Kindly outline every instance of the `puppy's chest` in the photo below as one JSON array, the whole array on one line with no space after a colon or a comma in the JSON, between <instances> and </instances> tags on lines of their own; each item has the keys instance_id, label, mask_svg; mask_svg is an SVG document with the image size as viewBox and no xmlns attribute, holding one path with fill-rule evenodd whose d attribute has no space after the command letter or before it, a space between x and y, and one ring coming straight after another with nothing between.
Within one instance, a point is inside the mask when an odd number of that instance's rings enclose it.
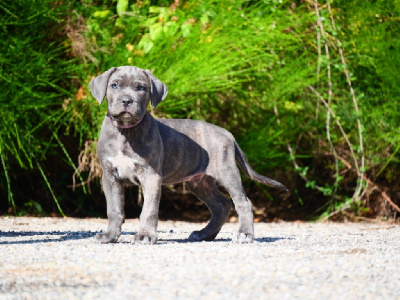
<instances>
[{"instance_id":1,"label":"puppy's chest","mask_svg":"<svg viewBox=\"0 0 400 300\"><path fill-rule=\"evenodd\" d=\"M138 179L144 170L144 165L142 161L133 154L126 155L122 151L118 151L115 156L111 156L106 159L109 166L113 171L114 176L115 176L119 179L124 180L128 180L135 184L139 184Z\"/></svg>"}]
</instances>

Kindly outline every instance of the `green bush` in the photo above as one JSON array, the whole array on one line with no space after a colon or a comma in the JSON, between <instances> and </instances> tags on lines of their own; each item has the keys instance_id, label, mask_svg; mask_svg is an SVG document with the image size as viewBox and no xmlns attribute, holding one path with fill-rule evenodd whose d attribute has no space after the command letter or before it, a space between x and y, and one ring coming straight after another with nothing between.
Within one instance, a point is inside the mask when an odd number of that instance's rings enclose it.
<instances>
[{"instance_id":1,"label":"green bush","mask_svg":"<svg viewBox=\"0 0 400 300\"><path fill-rule=\"evenodd\" d=\"M27 172L36 169L58 205L58 201L47 178L45 165L47 156L57 154L62 157L63 146L57 136L66 121L66 112L60 109L64 99L71 97L73 92L70 88L71 81L77 69L75 63L64 58L68 49L62 45L64 41L59 32L62 28L59 21L66 17L65 7L55 5L53 1L13 1L1 2L0 7L1 16L0 37L0 47L1 51L0 62L0 99L2 108L0 112L0 149L1 165L3 169L3 177L1 181L2 195L6 189L9 203L16 210L13 194L18 191L19 187L13 184L19 173L19 168ZM23 201L27 203L32 203L30 196L26 195Z\"/></svg>"},{"instance_id":2,"label":"green bush","mask_svg":"<svg viewBox=\"0 0 400 300\"><path fill-rule=\"evenodd\" d=\"M16 179L15 167L28 171L38 167L43 183L56 202L81 209L84 200L74 200L63 191L68 180L53 180L49 164L53 157L63 156L64 172L76 173L82 182L100 174L95 167L95 141L107 108L105 104L99 107L88 89L88 82L95 76L113 66L133 65L150 70L169 87L169 95L154 113L160 117L203 119L224 127L233 132L255 169L279 180L291 187L292 193L274 195L276 207L293 212L290 218L302 218L313 214L331 218L347 212L359 217L379 210L371 206L371 199L378 203L389 203L381 197L387 196L392 202L388 211L396 210L396 188L385 196L383 187L391 185L399 178L399 97L398 78L399 56L397 36L399 32L399 1L329 1L313 2L272 0L258 1L136 1L118 0L62 2L25 0L2 4L1 69L0 81L8 88L1 91L3 130L0 134L0 155L4 171L0 183L1 192L8 195L9 202L13 207L13 183ZM269 193L275 192L245 181L250 196L272 199ZM21 200L29 210L43 211L40 198ZM77 163L78 149L85 158ZM268 205L261 201L256 201L259 206Z\"/></svg>"}]
</instances>

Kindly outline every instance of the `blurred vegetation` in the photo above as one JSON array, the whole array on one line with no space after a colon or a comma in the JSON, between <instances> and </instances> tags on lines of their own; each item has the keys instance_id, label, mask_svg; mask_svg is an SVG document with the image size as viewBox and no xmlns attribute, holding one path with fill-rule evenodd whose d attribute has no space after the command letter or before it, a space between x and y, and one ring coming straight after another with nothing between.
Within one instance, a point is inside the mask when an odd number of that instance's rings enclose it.
<instances>
[{"instance_id":1,"label":"blurred vegetation","mask_svg":"<svg viewBox=\"0 0 400 300\"><path fill-rule=\"evenodd\" d=\"M370 0L302 1L276 0L254 1L209 0L173 1L84 0L80 1L21 0L17 1L0 1L0 53L1 109L0 154L1 161L0 192L0 214L17 214L91 216L105 215L104 197L98 180L101 173L95 156L95 145L101 122L106 113L106 105L99 106L88 90L88 82L95 76L113 66L133 65L150 70L169 87L169 95L153 112L157 117L202 119L226 128L234 134L251 163L258 172L280 181L290 188L291 193L281 193L243 178L246 190L255 205L256 220L330 219L339 220L345 218L355 220L368 218L395 219L400 211L399 163L400 153L400 102L399 97L400 41L400 1ZM178 207L184 207L188 218L202 218L205 208L196 206L182 190L182 184L164 189L161 211L162 216L179 216ZM136 216L140 208L140 195L137 189L129 189L127 193L128 216Z\"/></svg>"}]
</instances>

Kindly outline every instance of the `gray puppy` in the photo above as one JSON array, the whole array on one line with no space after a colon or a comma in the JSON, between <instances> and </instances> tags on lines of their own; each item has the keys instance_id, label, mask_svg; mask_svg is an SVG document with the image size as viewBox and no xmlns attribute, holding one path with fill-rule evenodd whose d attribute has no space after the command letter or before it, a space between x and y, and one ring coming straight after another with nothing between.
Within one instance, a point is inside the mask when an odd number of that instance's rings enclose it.
<instances>
[{"instance_id":1,"label":"gray puppy","mask_svg":"<svg viewBox=\"0 0 400 300\"><path fill-rule=\"evenodd\" d=\"M131 184L141 185L143 189L144 201L140 219L139 231L134 237L134 242L140 244L154 244L157 240L157 230L161 185L185 182L190 191L206 204L212 214L209 223L202 230L192 232L188 239L195 241L213 241L226 221L231 209L231 202L219 192L216 183L222 185L231 196L239 217L239 231L233 236L233 241L239 243L248 243L253 241L254 233L252 206L244 191L236 162L244 173L254 180L287 191L286 187L278 182L258 174L250 167L244 154L237 144L231 133L224 129L202 121L167 119L156 119L146 110L150 101L153 107L165 99L168 91L166 86L149 71L129 66L110 69L92 80L89 85L93 95L101 105L105 96L108 101L108 113L103 122L97 146L98 155L103 171L102 183L107 203L107 213L109 224L106 231L97 235L96 239L102 243L116 242L121 233L121 227L124 221L124 186Z\"/></svg>"}]
</instances>

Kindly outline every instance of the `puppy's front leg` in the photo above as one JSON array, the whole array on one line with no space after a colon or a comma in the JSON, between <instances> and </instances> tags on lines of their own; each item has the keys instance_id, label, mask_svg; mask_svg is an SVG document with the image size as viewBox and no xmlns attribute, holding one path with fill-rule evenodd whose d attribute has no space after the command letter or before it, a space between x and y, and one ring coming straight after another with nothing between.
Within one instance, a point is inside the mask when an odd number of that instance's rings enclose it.
<instances>
[{"instance_id":1,"label":"puppy's front leg","mask_svg":"<svg viewBox=\"0 0 400 300\"><path fill-rule=\"evenodd\" d=\"M139 232L135 235L133 240L135 244L141 244L145 245L152 244L156 243L157 239L157 232L158 218L161 189L162 180L160 174L154 174L151 176L147 176L144 182L141 182L143 190L144 201L142 211L140 217L140 225Z\"/></svg>"},{"instance_id":2,"label":"puppy's front leg","mask_svg":"<svg viewBox=\"0 0 400 300\"><path fill-rule=\"evenodd\" d=\"M107 214L109 222L108 227L105 232L97 234L96 237L97 240L102 243L113 243L117 241L121 233L121 227L125 220L124 209L124 189L121 181L118 180L108 172L104 172L102 179L103 187L106 198L107 206Z\"/></svg>"}]
</instances>

